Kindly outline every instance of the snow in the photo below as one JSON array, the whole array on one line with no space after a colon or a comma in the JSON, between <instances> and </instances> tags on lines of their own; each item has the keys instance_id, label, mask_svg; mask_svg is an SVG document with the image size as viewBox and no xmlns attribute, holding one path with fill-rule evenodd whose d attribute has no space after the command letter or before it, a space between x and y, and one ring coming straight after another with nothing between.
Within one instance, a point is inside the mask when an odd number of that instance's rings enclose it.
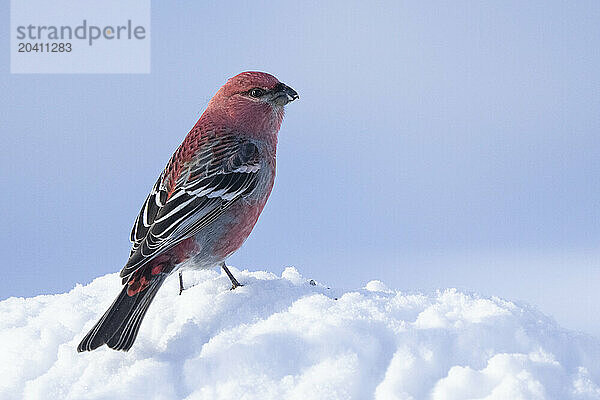
<instances>
[{"instance_id":1,"label":"snow","mask_svg":"<svg viewBox=\"0 0 600 400\"><path fill-rule=\"evenodd\" d=\"M179 297L177 279L168 279L150 309L134 346L128 354L103 348L90 353L76 353L77 343L118 294L121 280L114 274L101 277L86 286L78 285L68 293L27 298L10 298L0 303L0 399L303 399L445 399L600 399L600 340L560 328L555 322L531 307L496 298L486 298L449 289L430 294L411 294L389 289L382 281L370 281L363 289L343 291L307 279L293 268L286 268L280 276L266 272L232 271L245 286L230 292L228 277L213 270L183 273L187 288Z\"/></svg>"}]
</instances>

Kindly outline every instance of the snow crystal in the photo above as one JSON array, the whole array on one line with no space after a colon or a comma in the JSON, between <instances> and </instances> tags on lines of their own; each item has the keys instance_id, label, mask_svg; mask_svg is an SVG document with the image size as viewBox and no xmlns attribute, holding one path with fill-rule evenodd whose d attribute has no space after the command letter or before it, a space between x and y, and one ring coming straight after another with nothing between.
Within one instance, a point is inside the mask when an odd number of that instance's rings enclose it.
<instances>
[{"instance_id":1,"label":"snow crystal","mask_svg":"<svg viewBox=\"0 0 600 400\"><path fill-rule=\"evenodd\" d=\"M178 279L169 279L159 292L144 321L137 340L130 353L117 352L104 347L90 353L76 353L76 345L114 299L121 285L116 273L102 277L85 286L78 285L68 293L24 299L12 298L0 302L0 399L104 399L127 398L164 399L376 399L380 400L435 399L600 399L600 340L562 329L550 319L530 307L495 298L484 298L450 289L430 295L403 293L389 289L380 281L370 281L363 289L341 292L305 278L294 268L286 268L280 277L267 272L233 271L244 286L230 292L228 277L213 270L183 273L187 289L178 297Z\"/></svg>"}]
</instances>

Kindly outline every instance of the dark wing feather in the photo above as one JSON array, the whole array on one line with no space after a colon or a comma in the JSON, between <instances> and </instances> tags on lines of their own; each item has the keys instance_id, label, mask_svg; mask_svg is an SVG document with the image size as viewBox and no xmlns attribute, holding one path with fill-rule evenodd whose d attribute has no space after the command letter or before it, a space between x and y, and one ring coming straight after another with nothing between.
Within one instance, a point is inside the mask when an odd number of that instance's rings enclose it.
<instances>
[{"instance_id":1,"label":"dark wing feather","mask_svg":"<svg viewBox=\"0 0 600 400\"><path fill-rule=\"evenodd\" d=\"M186 163L176 179L173 189L168 192L165 173L158 180L145 203L135 223L131 236L133 243L130 257L120 276L125 278L156 256L195 234L217 218L235 201L248 194L256 187L257 177L260 167L259 152L257 146L252 142L230 135L209 140L197 151L193 161Z\"/></svg>"},{"instance_id":2,"label":"dark wing feather","mask_svg":"<svg viewBox=\"0 0 600 400\"><path fill-rule=\"evenodd\" d=\"M167 192L164 187L161 186L163 175L161 174L148 196L142 207L142 208L133 226L130 236L130 241L132 242L132 246L130 256L134 253L139 246L146 237L148 232L154 221L158 212L165 204L167 197Z\"/></svg>"}]
</instances>

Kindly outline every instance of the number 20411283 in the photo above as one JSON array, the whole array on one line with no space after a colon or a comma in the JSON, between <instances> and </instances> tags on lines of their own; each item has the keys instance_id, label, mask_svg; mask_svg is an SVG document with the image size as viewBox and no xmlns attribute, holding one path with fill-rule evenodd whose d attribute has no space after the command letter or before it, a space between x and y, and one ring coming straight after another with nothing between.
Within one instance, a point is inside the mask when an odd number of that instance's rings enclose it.
<instances>
[{"instance_id":1,"label":"number 20411283","mask_svg":"<svg viewBox=\"0 0 600 400\"><path fill-rule=\"evenodd\" d=\"M72 51L71 43L39 43L20 42L18 45L18 52L24 52L29 53L33 52L62 53L67 53Z\"/></svg>"}]
</instances>

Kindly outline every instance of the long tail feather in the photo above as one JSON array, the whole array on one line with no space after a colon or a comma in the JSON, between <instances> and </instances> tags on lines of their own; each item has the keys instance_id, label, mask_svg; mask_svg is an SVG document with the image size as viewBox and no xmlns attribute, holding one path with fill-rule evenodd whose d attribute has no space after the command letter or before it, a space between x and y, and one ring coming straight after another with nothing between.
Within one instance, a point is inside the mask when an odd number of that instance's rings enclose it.
<instances>
[{"instance_id":1,"label":"long tail feather","mask_svg":"<svg viewBox=\"0 0 600 400\"><path fill-rule=\"evenodd\" d=\"M128 285L125 285L122 291L102 317L86 335L77 348L78 352L91 351L106 343L111 349L127 351L132 347L137 335L142 321L148 309L158 290L166 278L166 274L158 274L145 289L132 296L127 295Z\"/></svg>"}]
</instances>

